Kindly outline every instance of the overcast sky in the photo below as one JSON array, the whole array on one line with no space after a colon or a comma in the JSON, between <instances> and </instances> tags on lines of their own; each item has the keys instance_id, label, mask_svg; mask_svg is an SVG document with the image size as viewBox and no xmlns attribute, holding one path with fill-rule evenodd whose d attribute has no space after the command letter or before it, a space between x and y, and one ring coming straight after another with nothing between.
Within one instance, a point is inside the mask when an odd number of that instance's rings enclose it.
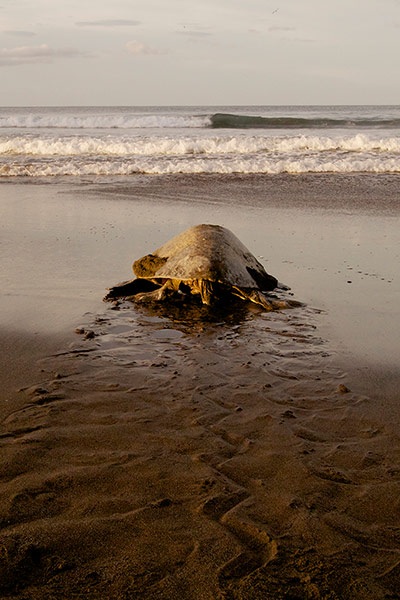
<instances>
[{"instance_id":1,"label":"overcast sky","mask_svg":"<svg viewBox=\"0 0 400 600\"><path fill-rule=\"evenodd\" d=\"M0 0L0 106L52 105L172 105L265 104L400 104L400 0L81 0Z\"/></svg>"}]
</instances>

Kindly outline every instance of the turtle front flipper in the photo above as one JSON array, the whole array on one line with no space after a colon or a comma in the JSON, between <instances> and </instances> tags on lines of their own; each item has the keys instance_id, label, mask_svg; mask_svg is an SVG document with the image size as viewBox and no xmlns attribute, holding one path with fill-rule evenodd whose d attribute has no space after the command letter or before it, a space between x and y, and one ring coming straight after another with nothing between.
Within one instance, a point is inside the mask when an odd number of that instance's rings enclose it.
<instances>
[{"instance_id":1,"label":"turtle front flipper","mask_svg":"<svg viewBox=\"0 0 400 600\"><path fill-rule=\"evenodd\" d=\"M105 301L112 300L117 298L134 296L135 294L150 292L156 289L157 291L157 286L153 282L146 279L136 278L136 279L119 283L112 287L108 288L108 292L104 298Z\"/></svg>"},{"instance_id":2,"label":"turtle front flipper","mask_svg":"<svg viewBox=\"0 0 400 600\"><path fill-rule=\"evenodd\" d=\"M143 303L158 302L166 300L171 295L176 293L176 287L173 280L167 280L162 286L147 292L138 293L132 298L137 303Z\"/></svg>"}]
</instances>

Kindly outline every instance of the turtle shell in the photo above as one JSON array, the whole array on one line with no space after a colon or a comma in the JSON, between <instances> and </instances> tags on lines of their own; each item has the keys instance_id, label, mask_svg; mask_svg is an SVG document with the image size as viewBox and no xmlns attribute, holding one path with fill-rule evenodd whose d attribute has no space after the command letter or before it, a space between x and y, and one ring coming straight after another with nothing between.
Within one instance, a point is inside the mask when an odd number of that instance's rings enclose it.
<instances>
[{"instance_id":1,"label":"turtle shell","mask_svg":"<svg viewBox=\"0 0 400 600\"><path fill-rule=\"evenodd\" d=\"M154 279L172 279L184 281L201 280L206 280L240 288L258 289L267 291L275 288L278 282L273 276L267 274L263 266L232 232L222 226L207 224L202 224L189 228L166 243L153 253L142 258L135 262L133 268L136 275L141 278Z\"/></svg>"}]
</instances>

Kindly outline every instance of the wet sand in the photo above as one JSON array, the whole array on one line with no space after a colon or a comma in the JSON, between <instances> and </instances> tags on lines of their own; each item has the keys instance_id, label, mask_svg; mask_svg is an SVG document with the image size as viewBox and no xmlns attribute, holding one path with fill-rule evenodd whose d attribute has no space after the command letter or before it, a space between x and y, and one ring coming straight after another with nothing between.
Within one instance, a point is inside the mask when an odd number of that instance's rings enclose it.
<instances>
[{"instance_id":1,"label":"wet sand","mask_svg":"<svg viewBox=\"0 0 400 600\"><path fill-rule=\"evenodd\" d=\"M399 199L397 178L231 178L189 180L144 178L131 187L118 181L113 185L1 186L9 194L3 203L3 271L8 291L1 296L4 339L14 354L2 355L1 494L1 595L16 598L127 598L164 599L395 598L400 588L399 531L400 452L398 394L398 315ZM254 307L231 307L228 312L137 308L126 302L116 306L100 303L105 286L130 277L130 263L190 224L213 221L231 228L276 277L293 288L288 293L307 304L300 308L266 314Z\"/></svg>"}]
</instances>

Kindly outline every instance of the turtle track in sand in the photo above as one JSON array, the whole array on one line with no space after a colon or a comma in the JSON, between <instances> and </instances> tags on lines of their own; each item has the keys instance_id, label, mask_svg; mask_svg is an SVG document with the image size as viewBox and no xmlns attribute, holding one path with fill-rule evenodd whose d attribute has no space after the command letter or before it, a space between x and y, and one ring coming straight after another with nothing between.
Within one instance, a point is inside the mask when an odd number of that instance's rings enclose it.
<instances>
[{"instance_id":1,"label":"turtle track in sand","mask_svg":"<svg viewBox=\"0 0 400 600\"><path fill-rule=\"evenodd\" d=\"M172 597L198 600L311 597L362 600L394 594L399 584L399 508L396 502L400 486L400 444L395 434L367 417L368 400L345 390L343 374L335 367L334 356L315 330L316 316L310 308L252 317L246 313L206 323L201 319L190 322L143 309L134 311L127 303L109 310L86 327L94 336L81 335L75 345L43 363L43 381L26 391L26 406L5 418L0 434L3 455L1 505L2 592L41 600L57 593L60 599L83 593L94 599L135 597L168 600Z\"/></svg>"}]
</instances>

